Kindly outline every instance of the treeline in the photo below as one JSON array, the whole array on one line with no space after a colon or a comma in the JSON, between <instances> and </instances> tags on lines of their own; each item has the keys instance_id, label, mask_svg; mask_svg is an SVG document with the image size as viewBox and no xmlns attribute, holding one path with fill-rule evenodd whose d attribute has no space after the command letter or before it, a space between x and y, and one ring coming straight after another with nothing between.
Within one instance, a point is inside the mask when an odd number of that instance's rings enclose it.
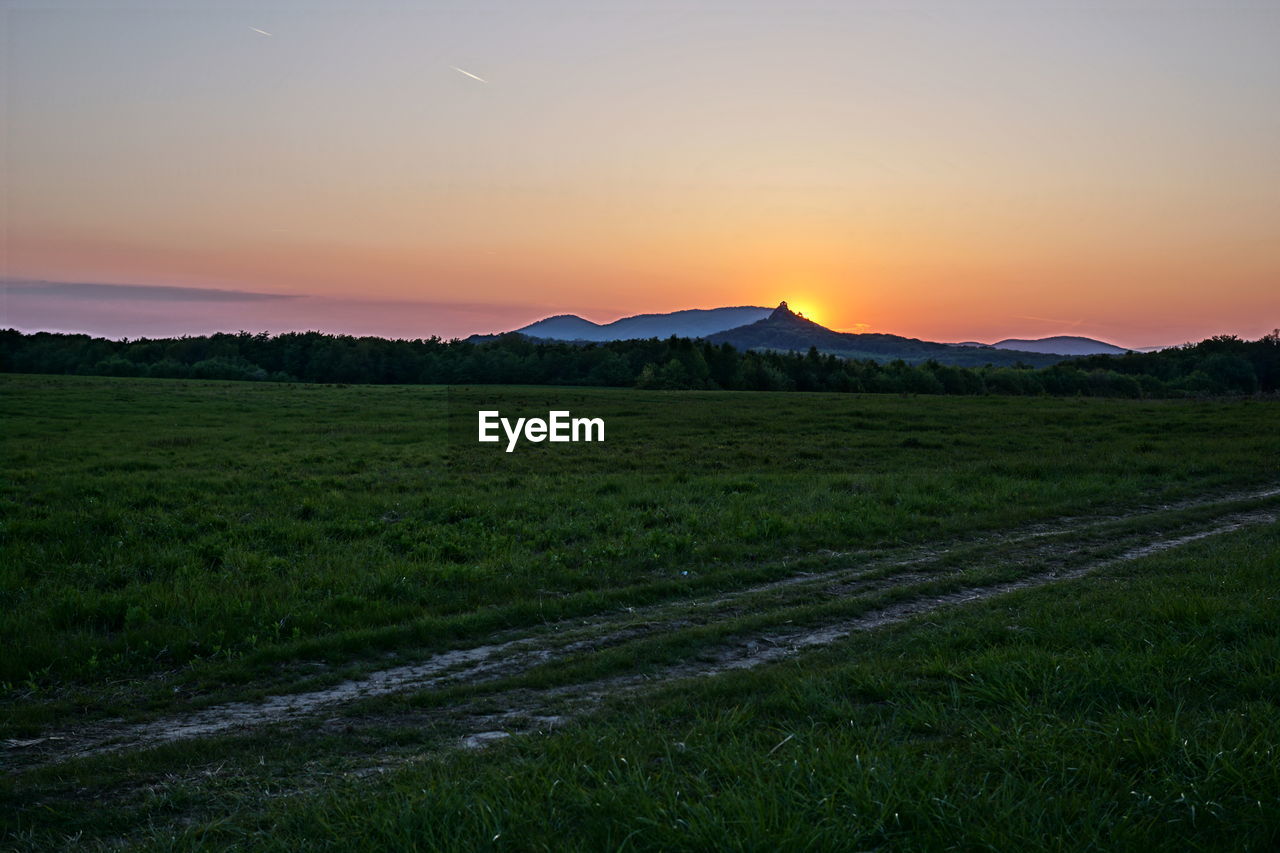
<instances>
[{"instance_id":1,"label":"treeline","mask_svg":"<svg viewBox=\"0 0 1280 853\"><path fill-rule=\"evenodd\" d=\"M948 394L1074 395L1128 397L1214 396L1274 392L1280 385L1280 332L1250 342L1226 335L1161 352L1077 358L1049 367L958 367L927 361L922 363L855 361L817 353L740 352L731 346L680 338L622 341L583 345L532 340L515 334L479 343L438 339L394 340L306 332L275 335L240 333L193 337L115 341L81 335L46 333L25 334L12 329L0 332L0 369L6 372L295 382L406 384L532 384L609 386L666 389L776 390Z\"/></svg>"}]
</instances>

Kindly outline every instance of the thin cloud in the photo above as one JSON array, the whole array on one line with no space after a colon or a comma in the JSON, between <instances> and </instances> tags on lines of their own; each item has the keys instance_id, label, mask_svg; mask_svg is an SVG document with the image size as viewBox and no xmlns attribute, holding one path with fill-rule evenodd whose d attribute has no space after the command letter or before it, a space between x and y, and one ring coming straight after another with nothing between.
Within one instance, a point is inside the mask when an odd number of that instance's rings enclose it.
<instances>
[{"instance_id":1,"label":"thin cloud","mask_svg":"<svg viewBox=\"0 0 1280 853\"><path fill-rule=\"evenodd\" d=\"M483 83L487 83L488 81L474 74L456 66L449 66L454 70L468 77Z\"/></svg>"},{"instance_id":2,"label":"thin cloud","mask_svg":"<svg viewBox=\"0 0 1280 853\"><path fill-rule=\"evenodd\" d=\"M163 301L168 302L236 302L297 299L300 295L268 293L195 287L135 285L123 284L23 281L0 281L0 289L10 295L38 296L77 300L90 299Z\"/></svg>"},{"instance_id":3,"label":"thin cloud","mask_svg":"<svg viewBox=\"0 0 1280 853\"><path fill-rule=\"evenodd\" d=\"M1026 315L1015 315L1015 319L1023 319L1056 324L1070 328L1074 328L1079 326L1086 321L1082 319L1071 321L1052 318L1048 318Z\"/></svg>"}]
</instances>

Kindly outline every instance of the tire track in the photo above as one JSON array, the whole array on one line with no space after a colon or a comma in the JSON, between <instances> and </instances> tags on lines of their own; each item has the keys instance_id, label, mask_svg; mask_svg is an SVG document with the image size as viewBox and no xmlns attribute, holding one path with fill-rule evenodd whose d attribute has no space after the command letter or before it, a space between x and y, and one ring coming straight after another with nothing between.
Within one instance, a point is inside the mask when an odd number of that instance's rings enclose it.
<instances>
[{"instance_id":1,"label":"tire track","mask_svg":"<svg viewBox=\"0 0 1280 853\"><path fill-rule=\"evenodd\" d=\"M1277 520L1276 510L1241 510L1234 504L1280 497L1280 486L1185 501L1150 510L1072 521L1068 527L1048 528L1044 524L959 545L977 554L957 568L952 549L924 548L920 554L804 573L729 592L553 623L518 636L436 654L423 661L387 669L321 689L270 696L258 703L235 702L138 724L104 723L26 741L10 742L7 757L26 767L299 721L366 699L466 685L482 685L533 671L549 663L583 659L607 649L725 622L755 607L754 620L766 624L734 639L700 646L695 661L679 662L645 674L634 673L532 691L521 687L485 693L479 700L487 706L509 703L513 710L497 715L479 712L479 703L466 700L431 713L473 730L464 743L478 747L499 738L499 732L526 729L523 719L542 725L582 713L604 697L692 677L706 677L781 660L861 631L893 624L933 611L1085 575L1100 568L1144 557L1209 537ZM854 616L835 616L819 624L785 627L789 609L814 603L815 598L841 605L863 602L869 607ZM984 584L965 583L964 575L987 562L1019 569L1015 578ZM1190 509L1211 509L1213 517L1196 523L1180 522L1168 538L1151 529L1169 521L1172 513ZM1145 520L1143 529L1108 534L1108 527ZM504 721L505 728L475 730L479 724ZM891 593L893 601L876 600Z\"/></svg>"}]
</instances>

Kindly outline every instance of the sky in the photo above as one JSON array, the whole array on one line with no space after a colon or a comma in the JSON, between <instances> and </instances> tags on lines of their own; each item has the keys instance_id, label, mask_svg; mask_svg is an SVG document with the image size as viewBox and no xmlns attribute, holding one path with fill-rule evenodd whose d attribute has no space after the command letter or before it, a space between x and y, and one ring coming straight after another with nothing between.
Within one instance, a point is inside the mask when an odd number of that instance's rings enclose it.
<instances>
[{"instance_id":1,"label":"sky","mask_svg":"<svg viewBox=\"0 0 1280 853\"><path fill-rule=\"evenodd\" d=\"M4 2L0 326L128 336L301 329L414 338L503 331L557 312L598 320L685 308L788 303L829 327L949 341L1082 334L1133 347L1180 343L1220 333L1256 338L1280 323L1280 1L754 2L258 2Z\"/></svg>"}]
</instances>

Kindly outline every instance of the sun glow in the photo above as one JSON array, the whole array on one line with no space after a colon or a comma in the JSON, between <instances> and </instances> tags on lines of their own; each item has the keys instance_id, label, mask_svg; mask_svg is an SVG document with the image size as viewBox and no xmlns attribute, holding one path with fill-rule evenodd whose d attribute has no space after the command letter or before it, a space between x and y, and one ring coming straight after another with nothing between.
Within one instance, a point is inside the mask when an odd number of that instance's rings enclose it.
<instances>
[{"instance_id":1,"label":"sun glow","mask_svg":"<svg viewBox=\"0 0 1280 853\"><path fill-rule=\"evenodd\" d=\"M788 306L791 311L813 322L825 325L824 321L825 313L816 303L804 299L798 300L792 300L788 299Z\"/></svg>"}]
</instances>

